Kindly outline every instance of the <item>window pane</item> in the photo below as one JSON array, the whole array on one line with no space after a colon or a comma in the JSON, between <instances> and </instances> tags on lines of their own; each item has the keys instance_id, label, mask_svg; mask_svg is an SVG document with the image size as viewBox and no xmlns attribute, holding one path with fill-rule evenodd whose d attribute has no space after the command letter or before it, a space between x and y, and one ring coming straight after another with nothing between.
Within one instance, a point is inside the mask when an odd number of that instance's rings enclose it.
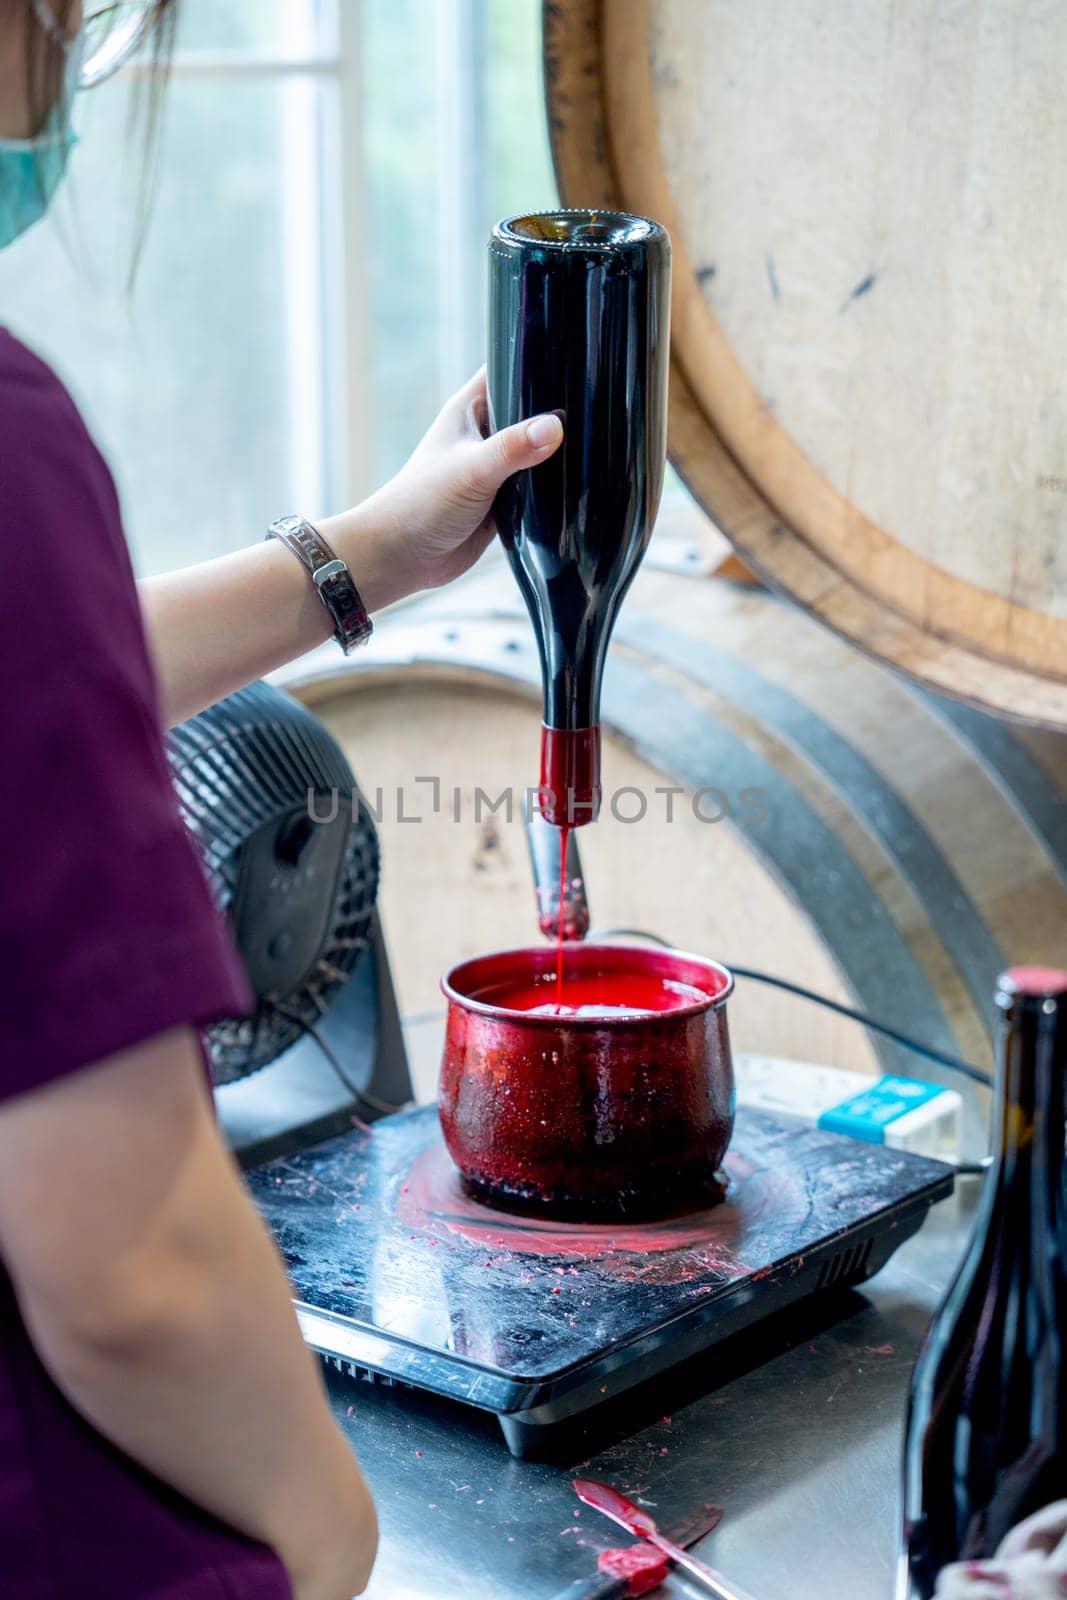
<instances>
[{"instance_id":1,"label":"window pane","mask_svg":"<svg viewBox=\"0 0 1067 1600\"><path fill-rule=\"evenodd\" d=\"M487 228L502 217L522 211L552 209L558 205L557 189L551 160L542 79L541 50L541 0L488 0L489 47L488 58L488 107L490 212Z\"/></svg>"},{"instance_id":2,"label":"window pane","mask_svg":"<svg viewBox=\"0 0 1067 1600\"><path fill-rule=\"evenodd\" d=\"M178 46L180 50L213 52L240 51L273 55L306 55L318 48L320 23L327 22L328 0L220 0L182 0L179 10Z\"/></svg>"},{"instance_id":3,"label":"window pane","mask_svg":"<svg viewBox=\"0 0 1067 1600\"><path fill-rule=\"evenodd\" d=\"M306 399L314 358L293 337L289 307L316 301L316 252L291 224L282 141L288 118L299 120L316 88L305 82L178 80L170 85L169 121L157 205L132 305L123 298L131 245L131 176L118 173L122 149L137 146L126 130L127 90L119 81L84 97L78 111L84 139L72 158L73 220L68 204L0 256L0 316L56 366L77 397L117 476L134 557L143 572L183 564L249 542L283 511L322 509L307 502L309 463L293 442L307 432L295 411Z\"/></svg>"},{"instance_id":4,"label":"window pane","mask_svg":"<svg viewBox=\"0 0 1067 1600\"><path fill-rule=\"evenodd\" d=\"M362 0L362 25L365 161L370 217L368 240L373 348L374 478L379 481L400 466L443 400L440 360L441 323L457 309L442 304L442 273L437 249L443 94L468 92L468 87L441 81L436 59L438 17L425 0ZM547 208L557 204L541 83L541 0L486 0L487 37L485 94L487 159L478 213L481 240L501 216L518 210ZM484 282L465 286L473 297L484 296ZM484 253L476 270L486 271Z\"/></svg>"},{"instance_id":5,"label":"window pane","mask_svg":"<svg viewBox=\"0 0 1067 1600\"><path fill-rule=\"evenodd\" d=\"M370 217L366 236L371 302L373 369L369 376L375 432L372 454L373 476L380 483L400 466L437 411L439 400L439 269L434 243L438 219L437 86L435 76L435 23L425 0L362 0L365 167Z\"/></svg>"}]
</instances>

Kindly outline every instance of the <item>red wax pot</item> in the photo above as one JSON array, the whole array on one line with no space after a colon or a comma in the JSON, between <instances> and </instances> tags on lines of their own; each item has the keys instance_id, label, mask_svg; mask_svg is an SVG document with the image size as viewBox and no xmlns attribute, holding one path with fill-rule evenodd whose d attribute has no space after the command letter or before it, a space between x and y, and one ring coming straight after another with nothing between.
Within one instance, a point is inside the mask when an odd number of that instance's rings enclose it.
<instances>
[{"instance_id":1,"label":"red wax pot","mask_svg":"<svg viewBox=\"0 0 1067 1600\"><path fill-rule=\"evenodd\" d=\"M734 980L722 966L696 956L660 949L582 944L566 949L562 1015L555 1010L557 959L554 949L521 949L479 957L454 967L442 981L449 1012L439 1091L439 1111L447 1149L471 1189L490 1204L573 1220L649 1219L698 1208L722 1194L716 1175L733 1131L735 1091L725 1009ZM636 1009L604 1011L600 1003Z\"/></svg>"}]
</instances>

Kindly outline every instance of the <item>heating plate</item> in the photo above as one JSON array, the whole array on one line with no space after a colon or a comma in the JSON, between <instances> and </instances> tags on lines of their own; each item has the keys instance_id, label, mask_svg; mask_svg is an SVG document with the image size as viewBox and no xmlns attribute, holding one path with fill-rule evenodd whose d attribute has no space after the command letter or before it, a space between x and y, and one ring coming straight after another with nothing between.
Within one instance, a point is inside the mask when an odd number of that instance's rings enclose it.
<instances>
[{"instance_id":1,"label":"heating plate","mask_svg":"<svg viewBox=\"0 0 1067 1600\"><path fill-rule=\"evenodd\" d=\"M953 1186L953 1170L942 1163L740 1108L726 1163L727 1198L709 1210L655 1223L581 1226L494 1211L468 1198L445 1150L435 1109L424 1106L351 1131L246 1174L253 1194L286 1259L307 1343L343 1372L434 1393L496 1414L513 1455L541 1454L553 1429L808 1296L860 1282L876 1273Z\"/></svg>"}]
</instances>

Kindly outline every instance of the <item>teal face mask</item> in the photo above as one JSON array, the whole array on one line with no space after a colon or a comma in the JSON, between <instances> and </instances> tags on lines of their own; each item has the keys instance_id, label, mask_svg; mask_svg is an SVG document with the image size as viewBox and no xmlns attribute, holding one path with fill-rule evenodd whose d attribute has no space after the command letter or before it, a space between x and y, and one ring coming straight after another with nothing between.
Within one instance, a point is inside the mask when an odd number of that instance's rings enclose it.
<instances>
[{"instance_id":1,"label":"teal face mask","mask_svg":"<svg viewBox=\"0 0 1067 1600\"><path fill-rule=\"evenodd\" d=\"M41 134L36 139L23 141L0 139L0 250L10 244L44 216L63 177L70 151L77 140L68 120L50 135Z\"/></svg>"},{"instance_id":2,"label":"teal face mask","mask_svg":"<svg viewBox=\"0 0 1067 1600\"><path fill-rule=\"evenodd\" d=\"M10 244L44 216L65 173L70 152L76 142L72 119L74 93L80 78L84 49L84 37L80 34L61 44L65 52L63 85L59 99L40 134L30 139L0 138L0 249Z\"/></svg>"}]
</instances>

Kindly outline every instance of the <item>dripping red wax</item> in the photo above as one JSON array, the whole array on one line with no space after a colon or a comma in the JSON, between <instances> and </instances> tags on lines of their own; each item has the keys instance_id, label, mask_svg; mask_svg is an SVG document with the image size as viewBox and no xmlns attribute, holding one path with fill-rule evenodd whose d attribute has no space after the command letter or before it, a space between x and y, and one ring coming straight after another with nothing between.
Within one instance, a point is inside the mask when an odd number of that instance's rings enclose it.
<instances>
[{"instance_id":1,"label":"dripping red wax","mask_svg":"<svg viewBox=\"0 0 1067 1600\"><path fill-rule=\"evenodd\" d=\"M706 992L693 985L636 972L622 974L568 975L566 971L568 912L568 848L571 826L561 823L555 972L544 977L554 977L554 1001L546 1000L544 981L539 976L484 997L503 1009L535 1015L556 1016L563 1018L630 1017L680 1010L707 999Z\"/></svg>"},{"instance_id":2,"label":"dripping red wax","mask_svg":"<svg viewBox=\"0 0 1067 1600\"><path fill-rule=\"evenodd\" d=\"M564 952L566 917L566 892L568 887L567 870L567 855L570 829L564 824L560 829L561 861L559 887L559 907L557 941L556 1011L562 1015L564 1003L563 995L564 975Z\"/></svg>"}]
</instances>

